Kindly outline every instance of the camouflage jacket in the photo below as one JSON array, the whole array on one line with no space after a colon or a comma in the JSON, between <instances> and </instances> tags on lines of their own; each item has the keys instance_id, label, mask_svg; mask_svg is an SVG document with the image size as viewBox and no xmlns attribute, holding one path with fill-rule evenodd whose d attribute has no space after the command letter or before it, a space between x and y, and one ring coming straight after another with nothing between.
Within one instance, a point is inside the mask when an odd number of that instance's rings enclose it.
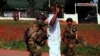
<instances>
[{"instance_id":1,"label":"camouflage jacket","mask_svg":"<svg viewBox=\"0 0 100 56\"><path fill-rule=\"evenodd\" d=\"M47 39L47 24L46 24L42 22L42 23L36 21L32 23L34 24L30 27L28 35L30 36L30 38L34 39L32 40L38 43L41 43L43 40ZM39 44L39 45L40 45L41 44Z\"/></svg>"},{"instance_id":2,"label":"camouflage jacket","mask_svg":"<svg viewBox=\"0 0 100 56\"><path fill-rule=\"evenodd\" d=\"M65 27L65 31L64 29L65 33L64 31L64 37L67 38L71 38L72 39L76 37L76 30L77 32L76 27L75 25L68 25L66 26Z\"/></svg>"}]
</instances>

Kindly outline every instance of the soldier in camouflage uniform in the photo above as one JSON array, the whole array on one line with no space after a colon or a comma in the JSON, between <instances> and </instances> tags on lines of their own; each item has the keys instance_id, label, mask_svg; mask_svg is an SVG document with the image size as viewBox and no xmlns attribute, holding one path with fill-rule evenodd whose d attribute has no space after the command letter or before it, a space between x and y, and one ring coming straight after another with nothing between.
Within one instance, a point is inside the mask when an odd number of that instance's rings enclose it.
<instances>
[{"instance_id":1,"label":"soldier in camouflage uniform","mask_svg":"<svg viewBox=\"0 0 100 56\"><path fill-rule=\"evenodd\" d=\"M75 44L78 42L76 41L77 39L76 26L72 24L73 22L72 18L69 18L66 20L67 24L65 27L65 30L63 31L65 31L63 36L64 36L63 40L66 46L67 50L65 54L65 56L74 56L74 49L73 51Z\"/></svg>"},{"instance_id":2,"label":"soldier in camouflage uniform","mask_svg":"<svg viewBox=\"0 0 100 56\"><path fill-rule=\"evenodd\" d=\"M37 18L36 17L36 21L34 21L32 26L30 27L29 28L27 32L27 37L25 41L26 41L27 47L30 53L30 56L41 56L41 48L45 43L46 38L47 40L47 31L46 27L47 29L47 24L44 23L46 22L44 22L46 18L42 13L41 16Z\"/></svg>"}]
</instances>

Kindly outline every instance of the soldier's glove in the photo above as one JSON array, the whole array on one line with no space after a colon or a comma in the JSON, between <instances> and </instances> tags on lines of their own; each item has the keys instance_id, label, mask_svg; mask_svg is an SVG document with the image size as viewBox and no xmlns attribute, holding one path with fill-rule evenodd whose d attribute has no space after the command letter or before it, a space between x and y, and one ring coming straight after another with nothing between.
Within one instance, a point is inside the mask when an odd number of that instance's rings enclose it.
<instances>
[{"instance_id":1,"label":"soldier's glove","mask_svg":"<svg viewBox=\"0 0 100 56\"><path fill-rule=\"evenodd\" d=\"M74 29L71 30L75 33L76 31L75 27Z\"/></svg>"},{"instance_id":2,"label":"soldier's glove","mask_svg":"<svg viewBox=\"0 0 100 56\"><path fill-rule=\"evenodd\" d=\"M75 43L78 44L79 44L79 40L77 39L75 39Z\"/></svg>"}]
</instances>

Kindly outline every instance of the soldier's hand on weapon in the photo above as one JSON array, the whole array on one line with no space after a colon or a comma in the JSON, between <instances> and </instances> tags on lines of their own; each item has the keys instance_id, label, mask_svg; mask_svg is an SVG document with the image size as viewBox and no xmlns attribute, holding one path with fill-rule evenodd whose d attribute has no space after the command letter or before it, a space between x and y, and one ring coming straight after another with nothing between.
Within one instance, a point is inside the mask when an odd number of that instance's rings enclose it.
<instances>
[{"instance_id":1,"label":"soldier's hand on weapon","mask_svg":"<svg viewBox=\"0 0 100 56\"><path fill-rule=\"evenodd\" d=\"M33 39L31 38L29 38L28 44L32 45L33 43Z\"/></svg>"},{"instance_id":2,"label":"soldier's hand on weapon","mask_svg":"<svg viewBox=\"0 0 100 56\"><path fill-rule=\"evenodd\" d=\"M77 33L76 32L76 36L75 41L77 45L79 42Z\"/></svg>"},{"instance_id":3,"label":"soldier's hand on weapon","mask_svg":"<svg viewBox=\"0 0 100 56\"><path fill-rule=\"evenodd\" d=\"M33 43L33 41L28 42L29 45L32 45Z\"/></svg>"}]
</instances>

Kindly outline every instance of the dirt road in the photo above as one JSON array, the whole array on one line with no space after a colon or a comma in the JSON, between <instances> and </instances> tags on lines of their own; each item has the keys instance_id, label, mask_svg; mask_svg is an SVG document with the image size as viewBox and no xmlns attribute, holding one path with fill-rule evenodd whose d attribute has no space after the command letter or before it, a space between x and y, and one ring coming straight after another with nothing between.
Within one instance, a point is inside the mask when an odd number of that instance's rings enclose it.
<instances>
[{"instance_id":1,"label":"dirt road","mask_svg":"<svg viewBox=\"0 0 100 56\"><path fill-rule=\"evenodd\" d=\"M29 52L25 51L13 50L8 50L0 49L0 56L29 56ZM48 53L43 53L42 56L48 56Z\"/></svg>"}]
</instances>

